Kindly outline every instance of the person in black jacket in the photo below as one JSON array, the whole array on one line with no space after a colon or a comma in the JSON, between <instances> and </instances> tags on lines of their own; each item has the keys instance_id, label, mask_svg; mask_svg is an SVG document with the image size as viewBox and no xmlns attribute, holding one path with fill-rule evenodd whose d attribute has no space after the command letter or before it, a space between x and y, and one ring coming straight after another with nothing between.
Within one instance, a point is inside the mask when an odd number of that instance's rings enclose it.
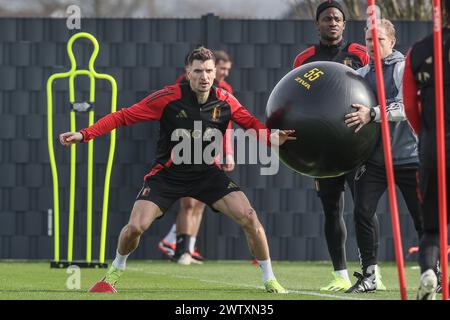
<instances>
[{"instance_id":1,"label":"person in black jacket","mask_svg":"<svg viewBox=\"0 0 450 320\"><path fill-rule=\"evenodd\" d=\"M419 136L419 157L420 161L419 172L420 195L422 206L424 225L424 233L419 246L419 263L421 271L420 284L417 296L419 300L434 300L436 293L440 291L439 284L439 277L436 273L439 259L439 224L437 158L436 127L435 96L435 80L433 49L433 34L413 45L407 56L403 82L404 99L406 115L413 129ZM445 0L445 9L447 18L446 25L442 30L443 52L444 108L445 120L446 168L447 192L446 196L448 205L450 204L450 189L448 184L450 175L450 77L450 62L448 58L450 54L450 30L449 26L450 8L450 0ZM448 220L450 211L447 211Z\"/></svg>"},{"instance_id":2,"label":"person in black jacket","mask_svg":"<svg viewBox=\"0 0 450 320\"><path fill-rule=\"evenodd\" d=\"M343 218L345 182L347 182L353 197L353 183L355 170L345 175L339 177L318 179L315 180L316 190L321 201L325 216L325 235L329 253L334 267L333 279L330 283L319 290L324 291L345 291L350 288L351 284L347 270L346 259L345 245L347 234L345 222ZM319 44L310 47L298 54L294 61L293 66L295 68L307 63L317 61L332 61L344 64L356 70L368 64L370 59L366 52L366 48L362 45L355 43L345 43L343 37L343 33L345 29L346 20L344 11L341 5L335 1L326 1L317 6L316 17L316 26L320 35L320 39ZM374 224L379 223L374 216Z\"/></svg>"},{"instance_id":3,"label":"person in black jacket","mask_svg":"<svg viewBox=\"0 0 450 320\"><path fill-rule=\"evenodd\" d=\"M386 110L388 122L390 129L390 141L392 148L392 157L395 181L402 194L414 223L419 240L423 232L423 225L420 205L417 194L417 177L419 164L417 143L418 139L408 124L403 104L402 81L405 62L405 56L394 48L396 42L395 29L394 25L387 19L380 19L377 27L386 98ZM373 220L379 200L387 188L387 179L382 139L380 133L375 148L367 161L359 168L355 178L355 204L354 213L355 229L362 268L362 273L354 272L358 280L347 292L352 293L386 290L380 279L378 264L379 233ZM347 126L355 128L355 133L369 122L376 122L380 127L381 117L381 107L377 106L366 106L358 104L354 104L355 111L345 115ZM372 58L368 65L356 71L364 78L377 97L377 88L374 62ZM366 29L366 48L373 59L373 54L372 30Z\"/></svg>"}]
</instances>

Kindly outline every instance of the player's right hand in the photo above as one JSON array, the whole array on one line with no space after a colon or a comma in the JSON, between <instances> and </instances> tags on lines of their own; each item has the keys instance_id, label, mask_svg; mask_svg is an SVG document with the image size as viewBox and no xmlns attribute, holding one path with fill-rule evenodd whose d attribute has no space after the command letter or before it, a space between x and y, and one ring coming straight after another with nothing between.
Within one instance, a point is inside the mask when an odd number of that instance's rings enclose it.
<instances>
[{"instance_id":1,"label":"player's right hand","mask_svg":"<svg viewBox=\"0 0 450 320\"><path fill-rule=\"evenodd\" d=\"M61 144L64 146L68 146L72 144L77 143L83 140L83 135L79 132L67 132L59 135L59 139Z\"/></svg>"},{"instance_id":2,"label":"player's right hand","mask_svg":"<svg viewBox=\"0 0 450 320\"><path fill-rule=\"evenodd\" d=\"M294 140L298 139L293 135L295 134L295 130L280 130L276 129L270 136L270 141L272 145L280 146L284 144L287 141Z\"/></svg>"}]
</instances>

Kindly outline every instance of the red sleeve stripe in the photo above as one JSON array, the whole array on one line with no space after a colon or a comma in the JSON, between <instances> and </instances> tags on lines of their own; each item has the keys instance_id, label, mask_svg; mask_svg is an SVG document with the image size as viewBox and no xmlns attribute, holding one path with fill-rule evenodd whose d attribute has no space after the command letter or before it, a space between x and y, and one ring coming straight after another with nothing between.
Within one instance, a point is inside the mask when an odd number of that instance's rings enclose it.
<instances>
[{"instance_id":1,"label":"red sleeve stripe","mask_svg":"<svg viewBox=\"0 0 450 320\"><path fill-rule=\"evenodd\" d=\"M316 51L316 50L315 46L311 46L296 56L296 57L293 63L293 68L296 68L300 66L309 58L315 55Z\"/></svg>"},{"instance_id":2,"label":"red sleeve stripe","mask_svg":"<svg viewBox=\"0 0 450 320\"><path fill-rule=\"evenodd\" d=\"M163 165L159 163L154 166L149 173L144 176L144 181L148 179L150 177L156 174L160 171L165 168L169 168L173 162L172 157Z\"/></svg>"},{"instance_id":3,"label":"red sleeve stripe","mask_svg":"<svg viewBox=\"0 0 450 320\"><path fill-rule=\"evenodd\" d=\"M175 93L174 91L171 91L165 88L165 89L157 91L144 98L140 103L147 105L151 104L153 102L158 99L160 99L166 96L171 95Z\"/></svg>"},{"instance_id":4,"label":"red sleeve stripe","mask_svg":"<svg viewBox=\"0 0 450 320\"><path fill-rule=\"evenodd\" d=\"M105 134L113 130L122 126L127 126L136 123L155 120L160 120L165 107L172 101L179 99L181 95L179 85L175 85L164 89L154 93L145 98L141 101L128 108L123 108L116 112L107 115L99 120L91 126L80 131L84 137L83 141L88 141L94 138Z\"/></svg>"},{"instance_id":5,"label":"red sleeve stripe","mask_svg":"<svg viewBox=\"0 0 450 320\"><path fill-rule=\"evenodd\" d=\"M353 54L357 56L360 60L363 65L365 65L369 64L370 60L370 56L367 53L366 47L362 45L355 43L351 43L348 48L348 52Z\"/></svg>"}]
</instances>

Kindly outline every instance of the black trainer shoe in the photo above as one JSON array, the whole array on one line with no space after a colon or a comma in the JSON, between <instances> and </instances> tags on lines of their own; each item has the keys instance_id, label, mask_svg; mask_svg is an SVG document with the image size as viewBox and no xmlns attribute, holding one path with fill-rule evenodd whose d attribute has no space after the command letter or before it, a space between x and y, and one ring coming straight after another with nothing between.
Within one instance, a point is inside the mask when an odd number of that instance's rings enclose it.
<instances>
[{"instance_id":1,"label":"black trainer shoe","mask_svg":"<svg viewBox=\"0 0 450 320\"><path fill-rule=\"evenodd\" d=\"M358 272L354 272L353 276L354 275L357 279L357 282L344 293L356 293L371 292L375 292L377 288L376 281L376 277L375 273L366 275L364 275Z\"/></svg>"},{"instance_id":2,"label":"black trainer shoe","mask_svg":"<svg viewBox=\"0 0 450 320\"><path fill-rule=\"evenodd\" d=\"M188 263L179 263L186 265L186 264L190 264L191 259L191 255L189 253L189 248L190 236L185 234L180 234L182 235L177 235L176 242L176 246L174 255L172 257L172 261L177 262L178 262L181 257L186 254L189 255L189 259L186 258L182 260L185 260L190 262Z\"/></svg>"},{"instance_id":3,"label":"black trainer shoe","mask_svg":"<svg viewBox=\"0 0 450 320\"><path fill-rule=\"evenodd\" d=\"M439 271L437 273L437 280L436 293L442 293L442 274L439 269Z\"/></svg>"}]
</instances>

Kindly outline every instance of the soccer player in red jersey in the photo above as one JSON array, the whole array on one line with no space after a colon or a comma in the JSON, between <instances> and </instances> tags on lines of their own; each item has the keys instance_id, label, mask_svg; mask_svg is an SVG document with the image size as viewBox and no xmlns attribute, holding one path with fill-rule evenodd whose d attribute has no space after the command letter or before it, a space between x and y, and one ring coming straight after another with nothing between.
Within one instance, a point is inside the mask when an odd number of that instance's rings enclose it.
<instances>
[{"instance_id":1,"label":"soccer player in red jersey","mask_svg":"<svg viewBox=\"0 0 450 320\"><path fill-rule=\"evenodd\" d=\"M174 224L164 238L158 243L158 247L166 256L182 265L189 265L192 263L201 264L205 260L195 246L205 207L205 204L191 197L185 197L180 199L180 207ZM221 50L213 52L216 59L216 72L215 85L233 94L233 90L230 84L225 81L229 74L231 69L232 63L231 59L225 51ZM233 143L231 134L231 130L226 131L224 142L225 163L221 165L222 169L226 172L232 171L235 166L234 160ZM187 82L186 73L176 79L176 83ZM186 55L185 68L187 70L188 63ZM228 129L232 129L231 121L229 123Z\"/></svg>"},{"instance_id":2,"label":"soccer player in red jersey","mask_svg":"<svg viewBox=\"0 0 450 320\"><path fill-rule=\"evenodd\" d=\"M85 142L105 134L118 127L146 121L160 121L160 129L156 159L149 173L145 174L143 187L138 194L128 222L120 233L116 257L102 281L93 286L90 291L102 291L106 283L113 288L125 269L128 256L137 248L141 236L150 226L155 219L160 218L175 201L183 197L190 196L207 204L214 210L224 213L240 225L246 236L249 248L258 261L262 272L262 280L267 292L283 293L287 292L277 281L272 270L268 244L264 229L245 194L238 187L214 162L205 161L205 157L198 163L196 153L186 156L193 159L184 160L184 152L181 163L174 154L180 142L173 138L174 134L181 137L188 135L189 143L198 145L199 140L203 151L206 146L203 138L205 133L214 129L219 130L223 136L230 120L236 123L245 129L254 129L259 139L270 145L281 145L287 141L295 139L293 130L277 130L273 133L243 107L236 98L224 90L213 86L215 77L215 57L210 50L202 47L192 51L188 59L189 65L187 70L188 84L174 84L154 93L134 105L103 117L93 125L78 132L68 132L60 134L59 138L62 145L67 146L79 142ZM197 122L201 123L202 132L197 132L196 127Z\"/></svg>"}]
</instances>

